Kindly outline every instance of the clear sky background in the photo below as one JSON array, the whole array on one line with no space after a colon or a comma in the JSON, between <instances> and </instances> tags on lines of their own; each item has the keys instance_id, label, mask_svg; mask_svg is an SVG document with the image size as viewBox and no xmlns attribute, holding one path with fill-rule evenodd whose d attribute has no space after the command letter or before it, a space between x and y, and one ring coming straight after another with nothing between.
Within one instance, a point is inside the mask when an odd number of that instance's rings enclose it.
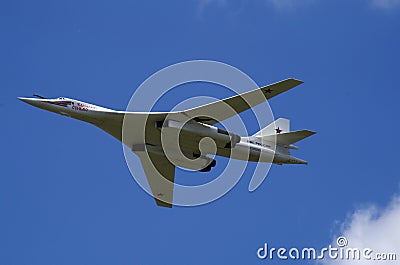
<instances>
[{"instance_id":1,"label":"clear sky background","mask_svg":"<svg viewBox=\"0 0 400 265\"><path fill-rule=\"evenodd\" d=\"M325 247L338 235L351 232L355 212L368 222L363 235L367 237L374 228L374 236L393 239L400 238L398 222L392 222L392 227L379 222L388 211L400 209L394 200L399 192L399 133L400 17L400 4L398 0L306 1L231 1L1 1L0 6L0 109L2 113L0 195L0 264L263 264L280 264L279 260L263 261L258 259L255 251L265 243L277 247ZM154 201L133 180L125 163L121 144L110 136L93 126L34 108L17 100L17 96L28 96L37 93L50 97L65 96L120 110L125 108L134 90L151 74L171 64L193 59L210 59L230 64L245 72L261 86L290 77L301 79L304 84L271 100L270 104L275 116L291 118L292 129L311 129L319 133L298 144L301 149L294 154L310 162L307 166L273 166L261 187L252 194L247 191L250 176L244 175L238 184L227 195L212 203L197 207L156 208ZM177 102L167 101L159 109L166 110L191 94L195 85L180 90ZM392 239L391 244L384 241L381 246L388 251L400 250L400 243ZM209 95L223 98L231 95L227 91ZM202 178L205 174L191 173L187 177Z\"/></svg>"}]
</instances>

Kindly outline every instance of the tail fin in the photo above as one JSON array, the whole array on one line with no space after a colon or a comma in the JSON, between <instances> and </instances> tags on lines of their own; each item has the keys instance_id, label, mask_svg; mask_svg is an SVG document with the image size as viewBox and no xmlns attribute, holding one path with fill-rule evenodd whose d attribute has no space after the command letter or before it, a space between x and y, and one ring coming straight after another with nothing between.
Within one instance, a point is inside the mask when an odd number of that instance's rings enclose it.
<instances>
[{"instance_id":1,"label":"tail fin","mask_svg":"<svg viewBox=\"0 0 400 265\"><path fill-rule=\"evenodd\" d=\"M265 136L273 135L282 133L286 133L290 131L290 120L284 118L280 118L278 119L267 126L255 134L254 133L253 137L262 138Z\"/></svg>"},{"instance_id":2,"label":"tail fin","mask_svg":"<svg viewBox=\"0 0 400 265\"><path fill-rule=\"evenodd\" d=\"M308 130L302 130L290 132L290 122L288 119L280 118L275 121L252 136L258 138L263 142L276 142L276 149L285 154L290 154L289 149L298 149L298 147L291 145L316 133Z\"/></svg>"}]
</instances>

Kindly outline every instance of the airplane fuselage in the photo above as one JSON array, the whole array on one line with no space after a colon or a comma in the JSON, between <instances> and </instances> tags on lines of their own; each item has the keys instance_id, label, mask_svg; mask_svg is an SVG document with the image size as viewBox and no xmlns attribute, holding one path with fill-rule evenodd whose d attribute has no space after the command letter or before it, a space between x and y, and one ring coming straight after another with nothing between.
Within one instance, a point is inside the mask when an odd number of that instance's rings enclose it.
<instances>
[{"instance_id":1,"label":"airplane fuselage","mask_svg":"<svg viewBox=\"0 0 400 265\"><path fill-rule=\"evenodd\" d=\"M76 100L67 98L47 99L25 98L18 98L23 101L34 106L59 114L90 123L100 128L113 136L125 144L130 148L142 144L147 144L160 147L162 146L158 136L152 137L145 137L143 128L148 124L153 122L155 125L160 122L166 124L165 120L160 121L154 120L149 120L150 116L145 115L148 113L117 111ZM280 153L276 149L276 147L273 142L269 143L264 143L253 137L238 137L235 143L228 148L221 146L217 146L215 153L216 155L235 159L258 162L270 162L278 164L306 164L307 162L289 155ZM136 126L129 131L133 136L125 141L122 130L124 119L124 115L132 115L135 119ZM194 126L204 128L209 130L211 134L215 132L213 139L220 135L229 137L236 134L224 131L214 126L195 122ZM193 146L193 142L186 143L184 141L179 144L181 148L185 149L198 148ZM208 136L206 131L204 135L197 136L200 138Z\"/></svg>"}]
</instances>

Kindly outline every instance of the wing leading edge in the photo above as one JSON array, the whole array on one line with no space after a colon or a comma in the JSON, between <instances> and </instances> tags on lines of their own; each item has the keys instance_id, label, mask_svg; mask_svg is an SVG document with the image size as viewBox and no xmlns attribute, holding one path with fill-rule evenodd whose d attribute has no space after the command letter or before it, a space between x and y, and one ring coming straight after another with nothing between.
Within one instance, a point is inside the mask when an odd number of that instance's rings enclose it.
<instances>
[{"instance_id":1,"label":"wing leading edge","mask_svg":"<svg viewBox=\"0 0 400 265\"><path fill-rule=\"evenodd\" d=\"M188 117L192 118L196 121L212 125L238 114L244 111L256 106L269 99L290 89L303 83L301 80L290 78L273 84L263 87L244 93L208 104L190 109L180 113Z\"/></svg>"}]
</instances>

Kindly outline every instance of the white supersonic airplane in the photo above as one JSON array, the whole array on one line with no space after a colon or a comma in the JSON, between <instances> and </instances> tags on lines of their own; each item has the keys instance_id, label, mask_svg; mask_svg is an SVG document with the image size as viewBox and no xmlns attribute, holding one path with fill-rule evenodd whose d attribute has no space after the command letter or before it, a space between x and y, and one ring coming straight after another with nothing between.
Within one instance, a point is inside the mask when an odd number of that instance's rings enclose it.
<instances>
[{"instance_id":1,"label":"white supersonic airplane","mask_svg":"<svg viewBox=\"0 0 400 265\"><path fill-rule=\"evenodd\" d=\"M289 120L281 118L277 120L253 135L244 137L214 126L215 124L253 107L304 82L291 78L270 85L208 104L182 111L168 112L137 112L117 111L76 100L63 97L50 99L37 95L33 98L18 97L19 99L33 106L90 123L110 134L123 143L139 156L154 198L158 206L172 207L173 203L174 178L176 166L208 173L216 164L216 161L208 155L215 155L256 162L271 162L277 164L308 164L304 160L291 156L290 149L299 149L293 144L316 133L308 130L290 131ZM214 141L203 142L204 149L199 142L205 138L210 138Z\"/></svg>"}]
</instances>

